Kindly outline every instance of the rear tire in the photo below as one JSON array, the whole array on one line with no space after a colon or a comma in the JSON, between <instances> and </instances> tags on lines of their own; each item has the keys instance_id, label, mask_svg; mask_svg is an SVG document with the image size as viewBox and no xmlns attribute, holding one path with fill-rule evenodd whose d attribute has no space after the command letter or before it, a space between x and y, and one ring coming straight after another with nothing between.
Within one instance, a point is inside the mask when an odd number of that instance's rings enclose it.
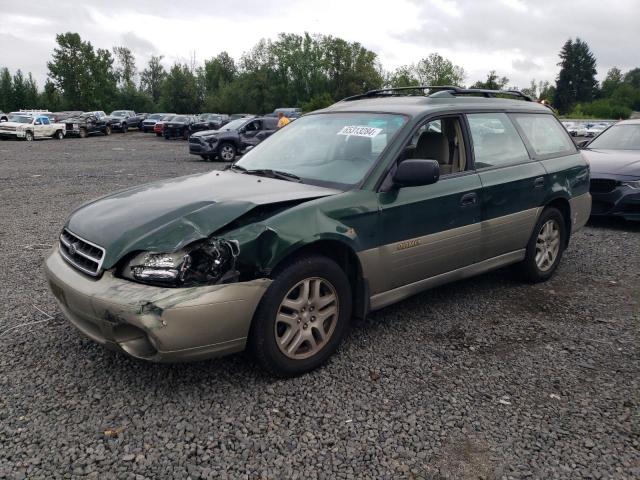
<instances>
[{"instance_id":1,"label":"rear tire","mask_svg":"<svg viewBox=\"0 0 640 480\"><path fill-rule=\"evenodd\" d=\"M308 255L297 259L277 271L271 284L265 293L255 313L249 337L249 347L259 365L276 376L289 377L303 374L320 366L334 353L348 330L352 308L351 287L344 271L331 259L318 255Z\"/></svg>"},{"instance_id":2,"label":"rear tire","mask_svg":"<svg viewBox=\"0 0 640 480\"><path fill-rule=\"evenodd\" d=\"M527 246L525 260L521 263L523 279L535 283L546 281L553 275L559 264L566 245L567 233L565 220L561 212L553 207L547 207L539 217Z\"/></svg>"}]
</instances>

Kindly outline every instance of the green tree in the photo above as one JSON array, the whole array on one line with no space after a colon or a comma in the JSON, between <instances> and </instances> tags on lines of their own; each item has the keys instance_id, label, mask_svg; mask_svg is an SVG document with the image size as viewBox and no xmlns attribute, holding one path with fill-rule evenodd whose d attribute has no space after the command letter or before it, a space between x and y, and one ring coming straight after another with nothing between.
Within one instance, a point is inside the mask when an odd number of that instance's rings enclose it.
<instances>
[{"instance_id":1,"label":"green tree","mask_svg":"<svg viewBox=\"0 0 640 480\"><path fill-rule=\"evenodd\" d=\"M420 83L415 73L415 65L404 65L397 68L389 74L385 83L390 87L396 88L401 87L416 86L420 84Z\"/></svg>"},{"instance_id":2,"label":"green tree","mask_svg":"<svg viewBox=\"0 0 640 480\"><path fill-rule=\"evenodd\" d=\"M26 108L27 92L27 88L23 73L19 68L14 75L12 85L13 83L12 96L13 104L13 109L22 109Z\"/></svg>"},{"instance_id":3,"label":"green tree","mask_svg":"<svg viewBox=\"0 0 640 480\"><path fill-rule=\"evenodd\" d=\"M14 110L13 89L13 83L11 74L7 67L3 67L0 71L0 110L7 112Z\"/></svg>"},{"instance_id":4,"label":"green tree","mask_svg":"<svg viewBox=\"0 0 640 480\"><path fill-rule=\"evenodd\" d=\"M420 84L425 85L451 85L458 86L463 83L466 75L464 69L454 64L449 60L436 53L432 53L427 57L420 60L415 67L415 74Z\"/></svg>"},{"instance_id":5,"label":"green tree","mask_svg":"<svg viewBox=\"0 0 640 480\"><path fill-rule=\"evenodd\" d=\"M151 56L147 66L143 71L141 75L141 89L150 96L154 104L158 104L161 95L162 85L167 75L164 67L161 62L164 56Z\"/></svg>"},{"instance_id":6,"label":"green tree","mask_svg":"<svg viewBox=\"0 0 640 480\"><path fill-rule=\"evenodd\" d=\"M200 108L199 93L197 87L197 81L195 75L187 66L175 63L171 68L163 84L161 98L160 102L164 109L178 113L196 113Z\"/></svg>"},{"instance_id":7,"label":"green tree","mask_svg":"<svg viewBox=\"0 0 640 480\"><path fill-rule=\"evenodd\" d=\"M52 60L47 63L50 77L56 86L62 93L63 101L65 108L74 109L89 109L94 102L94 84L98 79L92 75L92 63L95 56L93 46L88 42L82 41L80 34L68 32L56 35L57 48L54 49Z\"/></svg>"},{"instance_id":8,"label":"green tree","mask_svg":"<svg viewBox=\"0 0 640 480\"><path fill-rule=\"evenodd\" d=\"M40 95L39 104L43 107L41 108L46 108L50 111L54 112L60 110L62 107L62 99L60 93L53 82L48 78L45 83L43 91Z\"/></svg>"},{"instance_id":9,"label":"green tree","mask_svg":"<svg viewBox=\"0 0 640 480\"><path fill-rule=\"evenodd\" d=\"M122 46L113 47L113 53L115 57L115 61L116 65L115 70L115 74L120 88L126 90L134 90L136 85L137 68L136 68L134 55L129 48Z\"/></svg>"},{"instance_id":10,"label":"green tree","mask_svg":"<svg viewBox=\"0 0 640 480\"><path fill-rule=\"evenodd\" d=\"M106 49L98 49L90 58L89 70L93 78L91 86L91 95L88 101L89 108L84 109L97 110L109 110L116 108L117 82L117 76L113 66L114 59L110 51Z\"/></svg>"},{"instance_id":11,"label":"green tree","mask_svg":"<svg viewBox=\"0 0 640 480\"><path fill-rule=\"evenodd\" d=\"M213 58L205 61L203 72L204 76L204 87L207 93L214 93L219 89L221 85L231 83L234 79L237 73L237 68L233 59L225 50Z\"/></svg>"},{"instance_id":12,"label":"green tree","mask_svg":"<svg viewBox=\"0 0 640 480\"><path fill-rule=\"evenodd\" d=\"M38 108L42 108L39 104L39 94L37 85L30 71L25 81L25 108L29 108L31 109Z\"/></svg>"},{"instance_id":13,"label":"green tree","mask_svg":"<svg viewBox=\"0 0 640 480\"><path fill-rule=\"evenodd\" d=\"M623 76L621 71L617 67L613 67L608 71L605 79L602 83L601 90L604 97L610 97L613 93L623 82Z\"/></svg>"},{"instance_id":14,"label":"green tree","mask_svg":"<svg viewBox=\"0 0 640 480\"><path fill-rule=\"evenodd\" d=\"M624 76L624 82L629 84L635 88L640 89L640 68L634 68L626 73Z\"/></svg>"},{"instance_id":15,"label":"green tree","mask_svg":"<svg viewBox=\"0 0 640 480\"><path fill-rule=\"evenodd\" d=\"M594 97L597 91L596 68L596 61L587 44L579 38L575 40L569 39L563 46L559 55L561 60L558 64L561 68L556 81L555 107L563 114L567 113L577 102L590 102Z\"/></svg>"},{"instance_id":16,"label":"green tree","mask_svg":"<svg viewBox=\"0 0 640 480\"><path fill-rule=\"evenodd\" d=\"M509 84L509 79L505 76L500 77L495 70L491 70L487 75L486 81L478 81L471 86L471 88L485 89L496 90L501 90L505 88Z\"/></svg>"}]
</instances>

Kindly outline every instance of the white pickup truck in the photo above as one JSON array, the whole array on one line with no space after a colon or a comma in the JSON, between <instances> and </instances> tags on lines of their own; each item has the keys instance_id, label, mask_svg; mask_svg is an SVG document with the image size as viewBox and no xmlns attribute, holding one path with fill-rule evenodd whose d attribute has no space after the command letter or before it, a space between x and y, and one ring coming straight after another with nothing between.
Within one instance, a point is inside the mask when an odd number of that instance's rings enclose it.
<instances>
[{"instance_id":1,"label":"white pickup truck","mask_svg":"<svg viewBox=\"0 0 640 480\"><path fill-rule=\"evenodd\" d=\"M60 123L54 123L45 115L39 115L19 114L9 114L8 121L0 122L0 139L15 138L21 138L30 141L42 138L55 138L61 140L65 137L65 125Z\"/></svg>"}]
</instances>

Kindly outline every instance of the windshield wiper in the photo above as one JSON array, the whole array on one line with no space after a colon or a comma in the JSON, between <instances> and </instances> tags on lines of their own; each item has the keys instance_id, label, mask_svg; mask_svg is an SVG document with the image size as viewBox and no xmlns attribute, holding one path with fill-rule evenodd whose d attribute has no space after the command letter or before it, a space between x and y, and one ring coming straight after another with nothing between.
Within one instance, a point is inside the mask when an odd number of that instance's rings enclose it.
<instances>
[{"instance_id":1,"label":"windshield wiper","mask_svg":"<svg viewBox=\"0 0 640 480\"><path fill-rule=\"evenodd\" d=\"M227 168L233 171L238 171L245 174L261 176L289 181L301 182L302 181L300 177L294 174L287 172L277 170L269 169L247 169L240 165L236 164L232 164Z\"/></svg>"},{"instance_id":2,"label":"windshield wiper","mask_svg":"<svg viewBox=\"0 0 640 480\"><path fill-rule=\"evenodd\" d=\"M266 177L279 179L288 181L301 182L301 178L294 174L287 172L277 170L269 169L255 169L249 170L245 169L245 173L253 175L264 176ZM239 168L244 168L243 166Z\"/></svg>"}]
</instances>

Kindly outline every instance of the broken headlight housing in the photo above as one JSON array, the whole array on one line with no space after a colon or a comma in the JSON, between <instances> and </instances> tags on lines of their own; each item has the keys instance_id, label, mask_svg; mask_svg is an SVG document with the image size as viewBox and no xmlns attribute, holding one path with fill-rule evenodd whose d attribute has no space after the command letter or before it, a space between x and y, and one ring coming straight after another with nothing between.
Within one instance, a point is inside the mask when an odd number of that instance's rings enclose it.
<instances>
[{"instance_id":1,"label":"broken headlight housing","mask_svg":"<svg viewBox=\"0 0 640 480\"><path fill-rule=\"evenodd\" d=\"M199 242L176 252L170 253L140 252L127 262L121 272L122 277L142 283L167 287L181 287L227 283L238 280L239 273L236 269L236 261L239 254L239 247L237 241L218 239L209 239L204 242Z\"/></svg>"}]
</instances>

